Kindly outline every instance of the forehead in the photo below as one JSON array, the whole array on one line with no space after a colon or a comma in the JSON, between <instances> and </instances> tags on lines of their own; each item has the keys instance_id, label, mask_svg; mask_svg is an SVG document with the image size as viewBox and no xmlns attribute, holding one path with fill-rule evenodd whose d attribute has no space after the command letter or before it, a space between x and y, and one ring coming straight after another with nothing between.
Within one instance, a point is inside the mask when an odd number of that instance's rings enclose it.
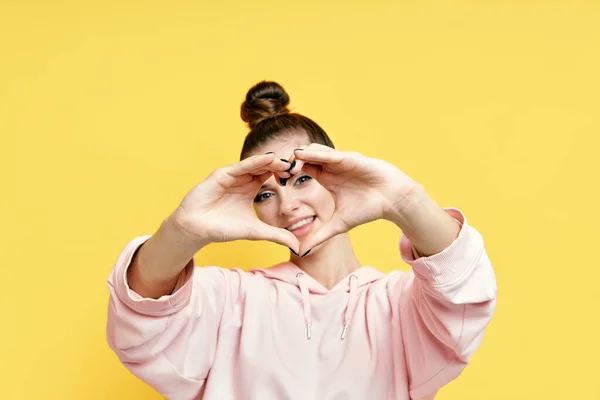
<instances>
[{"instance_id":1,"label":"forehead","mask_svg":"<svg viewBox=\"0 0 600 400\"><path fill-rule=\"evenodd\" d=\"M257 155L264 154L268 152L274 152L277 158L289 160L293 155L294 149L301 148L309 144L309 139L305 134L300 135L288 136L272 140L261 146L251 153L250 155Z\"/></svg>"}]
</instances>

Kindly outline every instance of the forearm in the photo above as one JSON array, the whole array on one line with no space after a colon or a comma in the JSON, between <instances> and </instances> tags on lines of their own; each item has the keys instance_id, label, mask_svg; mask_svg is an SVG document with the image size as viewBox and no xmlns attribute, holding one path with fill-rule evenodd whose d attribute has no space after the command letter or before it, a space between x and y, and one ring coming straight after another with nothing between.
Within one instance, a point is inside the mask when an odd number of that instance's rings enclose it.
<instances>
[{"instance_id":1,"label":"forearm","mask_svg":"<svg viewBox=\"0 0 600 400\"><path fill-rule=\"evenodd\" d=\"M206 243L191 237L178 228L173 215L165 219L155 234L142 245L135 255L127 272L127 277L130 288L142 296L156 299L164 295L170 294L174 288L179 275L192 258Z\"/></svg>"},{"instance_id":2,"label":"forearm","mask_svg":"<svg viewBox=\"0 0 600 400\"><path fill-rule=\"evenodd\" d=\"M395 223L414 246L421 256L429 256L441 252L451 244L456 238L460 231L460 225L447 213L429 196L421 185L416 185L406 199L392 211L387 219Z\"/></svg>"}]
</instances>

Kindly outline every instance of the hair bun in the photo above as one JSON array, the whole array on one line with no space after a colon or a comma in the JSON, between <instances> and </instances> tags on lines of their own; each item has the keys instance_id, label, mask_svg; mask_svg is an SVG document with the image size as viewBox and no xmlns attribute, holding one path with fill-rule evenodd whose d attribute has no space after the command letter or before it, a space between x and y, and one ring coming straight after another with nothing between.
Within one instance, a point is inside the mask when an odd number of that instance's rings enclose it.
<instances>
[{"instance_id":1,"label":"hair bun","mask_svg":"<svg viewBox=\"0 0 600 400\"><path fill-rule=\"evenodd\" d=\"M289 96L281 85L275 82L269 81L262 81L251 88L247 93L245 102L241 105L241 117L243 121L247 123L250 129L252 129L261 122L267 119L272 118L289 113L288 107L289 101Z\"/></svg>"}]
</instances>

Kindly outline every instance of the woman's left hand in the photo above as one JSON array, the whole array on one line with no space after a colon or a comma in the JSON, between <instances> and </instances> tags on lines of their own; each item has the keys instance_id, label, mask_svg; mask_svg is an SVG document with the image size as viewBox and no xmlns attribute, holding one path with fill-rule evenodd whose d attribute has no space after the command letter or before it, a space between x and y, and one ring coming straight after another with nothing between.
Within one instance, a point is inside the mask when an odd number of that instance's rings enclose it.
<instances>
[{"instance_id":1,"label":"woman's left hand","mask_svg":"<svg viewBox=\"0 0 600 400\"><path fill-rule=\"evenodd\" d=\"M291 171L295 174L301 170L316 180L323 186L332 193L336 208L330 220L325 222L319 229L303 240L299 254L303 254L332 237L350 230L359 225L382 218L386 219L398 212L407 198L418 184L395 166L382 160L368 157L356 152L347 152L339 151L323 145L313 143L302 149L294 150L296 165Z\"/></svg>"}]
</instances>

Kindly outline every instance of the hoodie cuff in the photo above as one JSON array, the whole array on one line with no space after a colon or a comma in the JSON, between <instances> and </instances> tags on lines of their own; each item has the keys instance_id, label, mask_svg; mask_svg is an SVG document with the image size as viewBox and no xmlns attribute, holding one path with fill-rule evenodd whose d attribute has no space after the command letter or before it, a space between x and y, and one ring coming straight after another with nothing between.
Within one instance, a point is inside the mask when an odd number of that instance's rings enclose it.
<instances>
[{"instance_id":1,"label":"hoodie cuff","mask_svg":"<svg viewBox=\"0 0 600 400\"><path fill-rule=\"evenodd\" d=\"M143 315L158 316L163 316L173 314L186 306L189 302L192 291L193 276L195 269L195 263L193 257L179 275L175 288L171 294L162 296L158 299L147 298L143 297L129 287L127 279L127 271L136 252L152 235L144 235L136 238L129 242L125 248L121 253L117 262L113 269L109 278L109 283L115 288L115 292L119 300L133 310Z\"/></svg>"},{"instance_id":2,"label":"hoodie cuff","mask_svg":"<svg viewBox=\"0 0 600 400\"><path fill-rule=\"evenodd\" d=\"M460 209L449 207L444 209L450 216L454 218L461 227L460 231L457 237L447 248L436 254L425 257L420 256L416 249L405 235L402 234L399 245L402 259L412 267L415 275L430 282L439 287L449 285L460 279L469 269L477 258L481 248L482 239L475 230L470 228L466 217Z\"/></svg>"}]
</instances>

